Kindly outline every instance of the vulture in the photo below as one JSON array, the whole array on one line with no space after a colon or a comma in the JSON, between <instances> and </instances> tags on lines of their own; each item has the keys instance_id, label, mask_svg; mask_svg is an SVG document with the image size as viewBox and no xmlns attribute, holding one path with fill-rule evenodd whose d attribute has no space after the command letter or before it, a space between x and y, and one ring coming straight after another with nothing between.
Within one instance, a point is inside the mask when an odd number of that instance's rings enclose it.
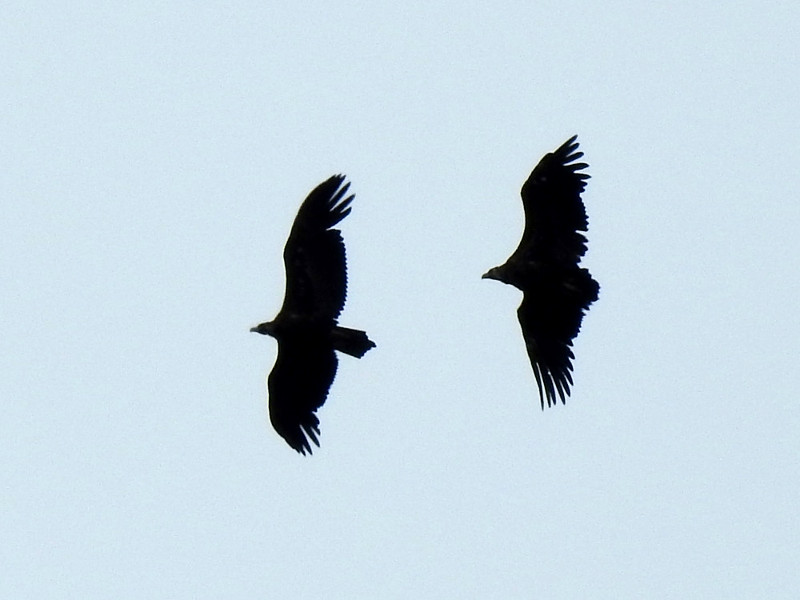
<instances>
[{"instance_id":1,"label":"vulture","mask_svg":"<svg viewBox=\"0 0 800 600\"><path fill-rule=\"evenodd\" d=\"M522 334L538 388L542 408L556 404L558 397L564 404L572 386L572 342L579 332L582 320L590 305L598 299L599 285L586 269L578 265L587 249L587 240L583 233L589 228L581 195L590 176L582 171L588 167L587 163L575 162L584 155L578 149L577 136L573 136L555 151L544 155L520 190L526 219L522 238L517 248L503 265L492 268L482 276L514 286L523 292L523 298L517 312Z\"/></svg>"},{"instance_id":2,"label":"vulture","mask_svg":"<svg viewBox=\"0 0 800 600\"><path fill-rule=\"evenodd\" d=\"M311 453L310 441L319 446L319 420L315 413L324 403L335 376L338 363L336 351L360 358L375 345L364 331L338 326L337 321L345 303L347 282L345 248L340 230L332 228L350 213L353 195L346 196L349 186L343 175L335 175L314 188L301 205L286 243L283 255L286 277L286 286L283 304L274 320L259 324L249 331L271 336L277 340L278 352L276 361L267 381L270 421L275 430L293 449L302 454Z\"/></svg>"}]
</instances>

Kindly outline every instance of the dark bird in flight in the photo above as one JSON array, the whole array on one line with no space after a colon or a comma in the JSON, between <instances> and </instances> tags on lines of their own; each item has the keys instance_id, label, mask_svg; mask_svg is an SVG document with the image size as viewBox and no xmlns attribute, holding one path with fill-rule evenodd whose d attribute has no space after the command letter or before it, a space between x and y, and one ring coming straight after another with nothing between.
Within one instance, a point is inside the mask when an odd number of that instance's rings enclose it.
<instances>
[{"instance_id":1,"label":"dark bird in flight","mask_svg":"<svg viewBox=\"0 0 800 600\"><path fill-rule=\"evenodd\" d=\"M319 446L319 420L314 412L324 404L338 366L336 350L358 358L376 345L367 337L366 332L339 326L337 320L345 304L347 282L345 248L340 231L332 228L349 214L353 195L345 197L350 184L344 184L345 176L335 175L315 188L304 201L297 214L283 253L286 275L286 287L283 305L274 320L260 324L249 331L274 337L278 343L278 356L268 380L270 420L275 430L300 454L311 453L309 439Z\"/></svg>"},{"instance_id":2,"label":"dark bird in flight","mask_svg":"<svg viewBox=\"0 0 800 600\"><path fill-rule=\"evenodd\" d=\"M584 155L578 151L577 136L573 136L554 152L544 156L523 185L521 192L525 216L525 226L521 241L509 259L502 265L491 269L482 276L515 286L523 292L523 300L517 312L528 354L536 380L542 407L556 404L558 396L564 404L572 386L572 342L579 332L583 317L591 304L598 299L599 286L587 269L577 266L587 249L587 240L582 232L587 232L588 222L581 195L590 176L580 171L588 167L586 163L576 161Z\"/></svg>"}]
</instances>

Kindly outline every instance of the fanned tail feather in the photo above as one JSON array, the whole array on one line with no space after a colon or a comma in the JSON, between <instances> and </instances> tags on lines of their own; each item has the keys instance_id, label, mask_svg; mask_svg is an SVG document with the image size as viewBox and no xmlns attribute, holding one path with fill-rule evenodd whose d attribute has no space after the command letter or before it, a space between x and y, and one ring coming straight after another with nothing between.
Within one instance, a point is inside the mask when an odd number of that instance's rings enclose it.
<instances>
[{"instance_id":1,"label":"fanned tail feather","mask_svg":"<svg viewBox=\"0 0 800 600\"><path fill-rule=\"evenodd\" d=\"M354 357L359 358L363 357L367 351L376 346L368 337L365 331L357 330L340 326L336 326L333 330L332 337L334 348L339 351Z\"/></svg>"}]
</instances>

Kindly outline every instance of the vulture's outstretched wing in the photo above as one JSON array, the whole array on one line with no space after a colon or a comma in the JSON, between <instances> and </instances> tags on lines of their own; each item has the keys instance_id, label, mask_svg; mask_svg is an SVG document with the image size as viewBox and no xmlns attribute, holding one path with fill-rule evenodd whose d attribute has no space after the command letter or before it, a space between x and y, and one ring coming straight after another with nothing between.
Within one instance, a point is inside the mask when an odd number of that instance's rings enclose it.
<instances>
[{"instance_id":1,"label":"vulture's outstretched wing","mask_svg":"<svg viewBox=\"0 0 800 600\"><path fill-rule=\"evenodd\" d=\"M558 396L564 404L572 386L572 341L578 334L583 316L589 305L597 299L599 287L586 269L576 267L571 274L564 274L558 278L538 277L536 287L526 292L517 312L527 351L536 380L542 406L555 404Z\"/></svg>"},{"instance_id":2,"label":"vulture's outstretched wing","mask_svg":"<svg viewBox=\"0 0 800 600\"><path fill-rule=\"evenodd\" d=\"M349 214L353 196L344 197L350 184L343 184L345 177L337 174L315 188L304 201L298 212L284 250L284 259L286 274L286 291L281 313L336 320L345 304L347 282L345 249L340 231L331 228Z\"/></svg>"},{"instance_id":3,"label":"vulture's outstretched wing","mask_svg":"<svg viewBox=\"0 0 800 600\"><path fill-rule=\"evenodd\" d=\"M319 421L314 412L324 404L336 372L338 363L334 350L329 341L321 338L300 339L292 337L279 340L277 360L268 379L269 403L270 420L274 428L294 450L303 454L312 452L309 439L319 446Z\"/></svg>"},{"instance_id":4,"label":"vulture's outstretched wing","mask_svg":"<svg viewBox=\"0 0 800 600\"><path fill-rule=\"evenodd\" d=\"M549 153L541 159L523 186L521 192L525 215L525 226L521 242L512 257L527 263L536 263L551 266L576 265L585 253L587 240L581 232L587 231L588 223L581 195L590 176L579 171L588 167L586 163L576 163L584 154L578 151L577 136L573 136L553 153Z\"/></svg>"}]
</instances>

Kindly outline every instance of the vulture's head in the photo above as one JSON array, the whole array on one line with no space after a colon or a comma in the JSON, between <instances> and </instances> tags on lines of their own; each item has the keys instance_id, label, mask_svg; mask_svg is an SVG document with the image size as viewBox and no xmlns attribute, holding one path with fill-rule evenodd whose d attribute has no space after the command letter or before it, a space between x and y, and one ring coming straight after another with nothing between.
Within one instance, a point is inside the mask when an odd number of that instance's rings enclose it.
<instances>
[{"instance_id":1,"label":"vulture's head","mask_svg":"<svg viewBox=\"0 0 800 600\"><path fill-rule=\"evenodd\" d=\"M275 324L273 320L269 322L265 322L251 328L249 332L255 332L264 335L269 335L275 338Z\"/></svg>"}]
</instances>

